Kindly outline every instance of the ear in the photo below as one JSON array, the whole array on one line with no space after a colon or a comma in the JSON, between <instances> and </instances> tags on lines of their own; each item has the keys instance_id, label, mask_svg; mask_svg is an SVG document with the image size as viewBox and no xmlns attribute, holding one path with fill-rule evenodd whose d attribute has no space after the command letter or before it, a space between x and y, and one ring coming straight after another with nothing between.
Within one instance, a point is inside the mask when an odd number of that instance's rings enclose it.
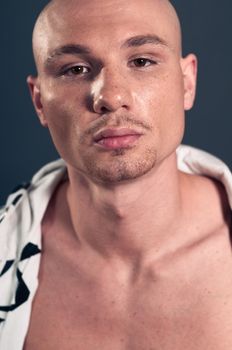
<instances>
[{"instance_id":1,"label":"ear","mask_svg":"<svg viewBox=\"0 0 232 350\"><path fill-rule=\"evenodd\" d=\"M41 99L41 95L39 79L38 77L30 76L29 77L28 75L27 82L30 92L31 97L37 114L40 120L41 124L45 127L47 127L47 123L46 119L44 115L43 107Z\"/></svg>"},{"instance_id":2,"label":"ear","mask_svg":"<svg viewBox=\"0 0 232 350\"><path fill-rule=\"evenodd\" d=\"M197 73L197 58L195 55L191 54L181 59L181 67L183 76L184 84L184 108L186 111L191 109L194 103L196 93Z\"/></svg>"}]
</instances>

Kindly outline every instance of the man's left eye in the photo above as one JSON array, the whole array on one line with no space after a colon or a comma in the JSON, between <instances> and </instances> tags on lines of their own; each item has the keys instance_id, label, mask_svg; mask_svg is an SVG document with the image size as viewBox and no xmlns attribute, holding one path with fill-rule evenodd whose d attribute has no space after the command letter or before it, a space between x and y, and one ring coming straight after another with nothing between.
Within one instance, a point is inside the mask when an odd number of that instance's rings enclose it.
<instances>
[{"instance_id":1,"label":"man's left eye","mask_svg":"<svg viewBox=\"0 0 232 350\"><path fill-rule=\"evenodd\" d=\"M137 67L145 67L149 66L153 64L156 64L156 62L152 60L145 58L138 58L133 60L133 64Z\"/></svg>"}]
</instances>

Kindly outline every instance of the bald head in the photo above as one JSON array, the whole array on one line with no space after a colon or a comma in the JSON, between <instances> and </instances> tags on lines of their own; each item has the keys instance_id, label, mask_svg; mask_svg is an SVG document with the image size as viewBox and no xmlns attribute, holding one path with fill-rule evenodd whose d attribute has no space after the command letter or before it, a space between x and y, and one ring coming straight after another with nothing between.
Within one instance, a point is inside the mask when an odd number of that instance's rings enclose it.
<instances>
[{"instance_id":1,"label":"bald head","mask_svg":"<svg viewBox=\"0 0 232 350\"><path fill-rule=\"evenodd\" d=\"M49 52L50 47L60 43L61 37L65 32L70 39L75 30L73 26L80 25L77 31L85 31L88 37L87 29L90 29L91 20L93 27L98 25L97 20L100 23L105 22L105 33L108 33L107 23L111 28L111 22L115 22L116 18L124 17L127 12L132 22L133 20L132 12L134 16L134 28L137 28L137 24L138 17L142 18L144 22L148 22L163 33L172 48L181 54L181 32L180 23L176 12L169 0L143 0L142 5L140 0L130 0L126 2L122 0L68 0L64 2L63 0L52 0L46 6L39 15L35 24L33 35L33 50L36 64L39 72L42 63ZM74 39L78 41L78 35Z\"/></svg>"}]
</instances>

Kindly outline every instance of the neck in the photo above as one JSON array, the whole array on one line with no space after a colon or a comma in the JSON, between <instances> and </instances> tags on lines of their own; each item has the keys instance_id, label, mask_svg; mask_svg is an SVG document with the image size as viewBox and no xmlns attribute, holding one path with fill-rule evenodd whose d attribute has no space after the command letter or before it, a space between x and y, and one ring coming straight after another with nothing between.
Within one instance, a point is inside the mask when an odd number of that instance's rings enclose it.
<instances>
[{"instance_id":1,"label":"neck","mask_svg":"<svg viewBox=\"0 0 232 350\"><path fill-rule=\"evenodd\" d=\"M67 193L68 202L73 226L80 242L87 245L100 254L108 258L118 257L129 260L144 257L153 251L159 251L166 243L175 230L181 216L182 201L181 190L181 175L176 166L176 156L172 155L168 161L164 162L158 167L147 174L135 180L115 185L106 186L94 183L84 176L72 168L68 168L70 182L69 183Z\"/></svg>"}]
</instances>

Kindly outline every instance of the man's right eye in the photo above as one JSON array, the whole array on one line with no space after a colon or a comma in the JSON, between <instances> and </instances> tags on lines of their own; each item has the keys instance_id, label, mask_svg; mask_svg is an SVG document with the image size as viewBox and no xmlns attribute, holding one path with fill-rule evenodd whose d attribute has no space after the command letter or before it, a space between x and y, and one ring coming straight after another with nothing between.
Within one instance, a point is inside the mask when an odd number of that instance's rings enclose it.
<instances>
[{"instance_id":1,"label":"man's right eye","mask_svg":"<svg viewBox=\"0 0 232 350\"><path fill-rule=\"evenodd\" d=\"M79 65L75 65L77 66L73 66L64 70L63 75L69 75L67 76L73 75L71 76L75 75L79 75L86 74L90 72L90 68L85 66Z\"/></svg>"}]
</instances>

